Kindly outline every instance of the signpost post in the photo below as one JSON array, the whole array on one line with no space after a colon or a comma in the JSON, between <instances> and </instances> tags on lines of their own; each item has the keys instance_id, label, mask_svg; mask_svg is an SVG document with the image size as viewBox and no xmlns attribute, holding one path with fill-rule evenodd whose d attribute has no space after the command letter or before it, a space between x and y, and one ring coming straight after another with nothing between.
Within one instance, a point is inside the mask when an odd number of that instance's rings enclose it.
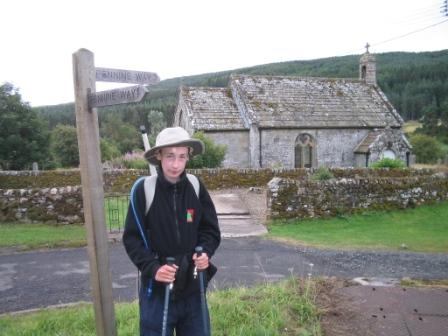
<instances>
[{"instance_id":1,"label":"signpost post","mask_svg":"<svg viewBox=\"0 0 448 336\"><path fill-rule=\"evenodd\" d=\"M132 102L137 102L143 98L147 89L140 85L127 88L106 91L96 93L96 80L142 84L154 84L159 81L159 77L153 73L99 68L95 69L93 53L85 49L81 49L73 54L73 69L75 96L75 107L80 163L84 213L88 244L88 250L91 274L91 283L94 305L97 335L104 336L116 336L116 329L111 276L109 267L108 240L105 223L103 182L99 136L98 117L96 107Z\"/></svg>"}]
</instances>

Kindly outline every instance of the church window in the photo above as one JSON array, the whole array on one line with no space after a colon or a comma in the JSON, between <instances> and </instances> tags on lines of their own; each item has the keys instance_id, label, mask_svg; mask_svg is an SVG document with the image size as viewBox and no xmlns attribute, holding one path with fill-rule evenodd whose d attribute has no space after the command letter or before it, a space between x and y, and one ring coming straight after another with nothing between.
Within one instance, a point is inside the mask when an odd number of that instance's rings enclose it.
<instances>
[{"instance_id":1,"label":"church window","mask_svg":"<svg viewBox=\"0 0 448 336\"><path fill-rule=\"evenodd\" d=\"M310 168L313 166L313 162L315 150L315 142L312 136L305 133L301 133L297 138L295 144L295 168Z\"/></svg>"}]
</instances>

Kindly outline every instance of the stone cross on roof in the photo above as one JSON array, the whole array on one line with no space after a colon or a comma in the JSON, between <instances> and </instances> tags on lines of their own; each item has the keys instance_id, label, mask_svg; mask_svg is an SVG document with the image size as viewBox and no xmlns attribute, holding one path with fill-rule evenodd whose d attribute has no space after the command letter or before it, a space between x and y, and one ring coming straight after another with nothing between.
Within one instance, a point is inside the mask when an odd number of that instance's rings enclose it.
<instances>
[{"instance_id":1,"label":"stone cross on roof","mask_svg":"<svg viewBox=\"0 0 448 336\"><path fill-rule=\"evenodd\" d=\"M369 49L370 45L369 43L366 43L365 49L366 47L366 53L369 53Z\"/></svg>"}]
</instances>

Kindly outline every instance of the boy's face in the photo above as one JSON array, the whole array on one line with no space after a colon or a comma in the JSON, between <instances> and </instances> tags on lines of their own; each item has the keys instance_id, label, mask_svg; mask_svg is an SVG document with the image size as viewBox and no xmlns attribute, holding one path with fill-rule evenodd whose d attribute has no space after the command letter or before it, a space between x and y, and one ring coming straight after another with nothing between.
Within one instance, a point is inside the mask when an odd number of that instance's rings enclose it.
<instances>
[{"instance_id":1,"label":"boy's face","mask_svg":"<svg viewBox=\"0 0 448 336\"><path fill-rule=\"evenodd\" d=\"M162 149L157 155L157 159L161 161L162 170L166 179L171 182L174 183L178 181L179 177L185 169L189 156L189 152L188 147L167 147Z\"/></svg>"}]
</instances>

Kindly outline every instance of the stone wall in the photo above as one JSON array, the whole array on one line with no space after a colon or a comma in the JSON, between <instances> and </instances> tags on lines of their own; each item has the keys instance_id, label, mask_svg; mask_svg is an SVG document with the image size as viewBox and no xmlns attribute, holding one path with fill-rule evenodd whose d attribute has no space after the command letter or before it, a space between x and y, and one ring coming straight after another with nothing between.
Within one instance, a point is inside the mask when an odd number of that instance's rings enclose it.
<instances>
[{"instance_id":1,"label":"stone wall","mask_svg":"<svg viewBox=\"0 0 448 336\"><path fill-rule=\"evenodd\" d=\"M384 209L417 205L425 202L448 198L448 184L447 173L437 173L431 170L395 169L397 170L345 169L331 169L335 179L325 182L313 182L309 179L315 169L218 169L188 170L200 178L209 190L234 188L265 187L269 183L269 210L272 218L313 217L338 214L342 212L353 212L366 208L380 208ZM82 196L78 169L65 171L25 172L0 172L0 222L15 222L83 223ZM139 177L147 174L147 170L115 170L104 172L104 183L105 195L116 194L128 194L135 180ZM62 183L76 183L72 187Z\"/></svg>"},{"instance_id":2,"label":"stone wall","mask_svg":"<svg viewBox=\"0 0 448 336\"><path fill-rule=\"evenodd\" d=\"M448 173L439 172L430 175L396 176L383 177L379 176L356 176L335 178L327 181L295 180L275 177L268 184L267 199L268 207L268 217L272 219L305 218L325 217L360 212L368 210L384 210L414 207L422 204L440 201L448 199Z\"/></svg>"},{"instance_id":3,"label":"stone wall","mask_svg":"<svg viewBox=\"0 0 448 336\"><path fill-rule=\"evenodd\" d=\"M58 223L70 224L71 223L82 223L83 219L82 198L80 186L67 187L34 189L0 189L0 222L35 222Z\"/></svg>"},{"instance_id":4,"label":"stone wall","mask_svg":"<svg viewBox=\"0 0 448 336\"><path fill-rule=\"evenodd\" d=\"M35 172L31 171L0 171L0 189L23 189L30 188L34 189L53 188L57 188L63 186L74 186L81 185L80 171L77 169L72 169L68 170L42 171ZM125 193L129 191L134 181L140 176L148 174L148 170L118 169L113 170L105 170L103 173L104 188L106 193Z\"/></svg>"}]
</instances>

